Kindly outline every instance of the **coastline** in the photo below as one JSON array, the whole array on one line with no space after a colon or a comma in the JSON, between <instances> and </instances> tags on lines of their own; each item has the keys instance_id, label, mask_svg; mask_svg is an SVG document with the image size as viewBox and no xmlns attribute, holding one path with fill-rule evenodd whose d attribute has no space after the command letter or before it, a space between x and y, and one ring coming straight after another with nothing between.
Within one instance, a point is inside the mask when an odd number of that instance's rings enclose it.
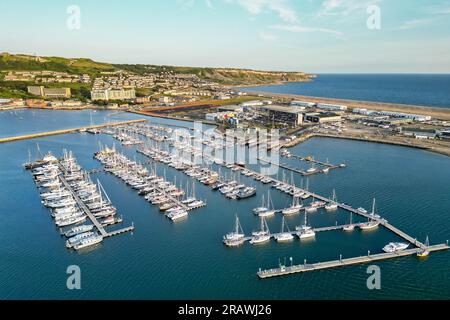
<instances>
[{"instance_id":1,"label":"coastline","mask_svg":"<svg viewBox=\"0 0 450 320\"><path fill-rule=\"evenodd\" d=\"M339 139L360 141L365 142L385 144L411 148L424 150L438 154L450 157L450 149L443 149L433 148L425 146L403 143L399 141L392 141L383 139L379 139L371 137L366 138L347 135L330 134L320 133L309 133L281 146L284 148L291 148L313 138L332 138Z\"/></svg>"},{"instance_id":2,"label":"coastline","mask_svg":"<svg viewBox=\"0 0 450 320\"><path fill-rule=\"evenodd\" d=\"M378 110L384 110L419 114L424 115L428 115L441 120L450 120L450 108L442 108L422 106L381 102L377 102L358 100L331 98L307 96L296 94L275 93L249 90L240 90L248 94L257 95L267 98L274 98L297 99L305 100L317 103L322 103L341 104L346 105L351 108L364 108Z\"/></svg>"}]
</instances>

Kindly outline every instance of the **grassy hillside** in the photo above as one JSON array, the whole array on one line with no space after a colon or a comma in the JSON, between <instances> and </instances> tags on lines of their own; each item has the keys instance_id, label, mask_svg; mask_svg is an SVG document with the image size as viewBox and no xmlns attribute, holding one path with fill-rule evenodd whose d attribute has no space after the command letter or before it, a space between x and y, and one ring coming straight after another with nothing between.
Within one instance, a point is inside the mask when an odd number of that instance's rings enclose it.
<instances>
[{"instance_id":1,"label":"grassy hillside","mask_svg":"<svg viewBox=\"0 0 450 320\"><path fill-rule=\"evenodd\" d=\"M13 55L2 53L0 56L0 71L7 71L11 70L22 71L36 71L47 70L61 72L66 72L74 74L88 74L92 76L96 76L103 71L113 71L117 70L113 65L109 64L95 62L89 59L71 59L56 57L43 57L37 58L33 56L21 55Z\"/></svg>"},{"instance_id":2,"label":"grassy hillside","mask_svg":"<svg viewBox=\"0 0 450 320\"><path fill-rule=\"evenodd\" d=\"M186 74L195 74L200 78L224 85L256 85L277 83L281 82L308 81L312 78L310 75L300 72L281 72L261 71L245 69L217 68L182 67L145 65L114 65L118 68L139 74L149 73L170 72Z\"/></svg>"},{"instance_id":3,"label":"grassy hillside","mask_svg":"<svg viewBox=\"0 0 450 320\"><path fill-rule=\"evenodd\" d=\"M79 58L73 59L57 57L38 57L26 55L14 55L6 53L0 53L0 74L0 97L11 98L25 98L30 96L27 92L26 87L34 84L31 82L7 82L3 81L4 76L6 71L40 71L44 70L60 72L66 72L72 74L88 74L93 78L97 77L102 72L109 72L123 70L138 74L169 72L187 74L194 74L203 79L220 84L233 86L246 85L260 85L284 82L289 81L308 81L310 76L300 72L271 72L240 69L208 68L163 66L149 65L112 64L97 62L89 59ZM64 84L46 84L47 87L71 87L74 98L88 98L89 85L81 84ZM138 95L149 94L141 90Z\"/></svg>"}]
</instances>

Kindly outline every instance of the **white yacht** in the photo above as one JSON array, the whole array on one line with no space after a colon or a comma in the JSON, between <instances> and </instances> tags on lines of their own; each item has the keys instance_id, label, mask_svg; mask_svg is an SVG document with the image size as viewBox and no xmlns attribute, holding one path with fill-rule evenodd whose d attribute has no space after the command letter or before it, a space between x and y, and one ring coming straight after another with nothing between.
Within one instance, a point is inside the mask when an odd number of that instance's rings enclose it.
<instances>
[{"instance_id":1,"label":"white yacht","mask_svg":"<svg viewBox=\"0 0 450 320\"><path fill-rule=\"evenodd\" d=\"M252 233L252 238L250 241L251 244L261 244L269 241L271 237L269 228L268 227L266 220L263 218L261 218L261 230Z\"/></svg>"},{"instance_id":2,"label":"white yacht","mask_svg":"<svg viewBox=\"0 0 450 320\"><path fill-rule=\"evenodd\" d=\"M328 211L334 211L338 209L338 205L336 201L336 193L334 189L333 192L332 201L325 206L325 209Z\"/></svg>"},{"instance_id":3,"label":"white yacht","mask_svg":"<svg viewBox=\"0 0 450 320\"><path fill-rule=\"evenodd\" d=\"M289 229L285 221L285 219L283 215L282 222L281 231L280 233L275 235L274 237L277 242L286 242L291 241L295 238L294 237ZM285 233L285 226L287 231Z\"/></svg>"},{"instance_id":4,"label":"white yacht","mask_svg":"<svg viewBox=\"0 0 450 320\"><path fill-rule=\"evenodd\" d=\"M168 216L170 220L175 221L180 220L187 217L188 215L188 211L184 210L176 210L178 211L173 211L166 216Z\"/></svg>"},{"instance_id":5,"label":"white yacht","mask_svg":"<svg viewBox=\"0 0 450 320\"><path fill-rule=\"evenodd\" d=\"M293 197L293 202L291 207L287 208L282 210L282 214L285 215L291 215L298 214L300 211L302 207L303 206L299 203L299 199L297 197Z\"/></svg>"},{"instance_id":6,"label":"white yacht","mask_svg":"<svg viewBox=\"0 0 450 320\"><path fill-rule=\"evenodd\" d=\"M74 249L79 250L95 245L103 241L103 237L99 235L96 235L82 240L74 246Z\"/></svg>"},{"instance_id":7,"label":"white yacht","mask_svg":"<svg viewBox=\"0 0 450 320\"><path fill-rule=\"evenodd\" d=\"M240 223L238 216L236 214L235 227L233 232L229 233L225 236L223 241L226 246L232 247L239 246L243 244L245 240L245 236Z\"/></svg>"},{"instance_id":8,"label":"white yacht","mask_svg":"<svg viewBox=\"0 0 450 320\"><path fill-rule=\"evenodd\" d=\"M66 246L67 248L71 248L75 245L81 242L81 240L88 238L89 238L95 235L95 233L91 232L86 232L77 235L70 238L66 241Z\"/></svg>"},{"instance_id":9,"label":"white yacht","mask_svg":"<svg viewBox=\"0 0 450 320\"><path fill-rule=\"evenodd\" d=\"M91 231L94 227L94 225L82 225L80 226L79 226L72 228L65 233L64 235L68 238L75 236L79 234Z\"/></svg>"},{"instance_id":10,"label":"white yacht","mask_svg":"<svg viewBox=\"0 0 450 320\"><path fill-rule=\"evenodd\" d=\"M307 239L315 237L316 234L315 233L311 226L308 226L307 221L307 215L305 211L305 218L304 225L296 228L297 232L297 236L301 239Z\"/></svg>"},{"instance_id":11,"label":"white yacht","mask_svg":"<svg viewBox=\"0 0 450 320\"><path fill-rule=\"evenodd\" d=\"M390 243L384 247L383 246L383 251L385 251L387 253L391 253L405 250L406 249L410 246L409 245L408 243L392 242Z\"/></svg>"},{"instance_id":12,"label":"white yacht","mask_svg":"<svg viewBox=\"0 0 450 320\"><path fill-rule=\"evenodd\" d=\"M355 227L352 222L352 212L350 215L350 221L349 225L346 226L342 229L345 231L350 232L354 230L355 228Z\"/></svg>"}]
</instances>

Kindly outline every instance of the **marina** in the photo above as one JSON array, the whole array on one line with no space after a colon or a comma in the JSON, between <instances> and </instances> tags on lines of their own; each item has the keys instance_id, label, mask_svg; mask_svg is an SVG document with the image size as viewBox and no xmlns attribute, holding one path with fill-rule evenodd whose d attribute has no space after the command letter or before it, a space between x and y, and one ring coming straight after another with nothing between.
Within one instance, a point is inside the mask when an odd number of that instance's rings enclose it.
<instances>
[{"instance_id":1,"label":"marina","mask_svg":"<svg viewBox=\"0 0 450 320\"><path fill-rule=\"evenodd\" d=\"M243 281L250 289L264 288L266 281L254 282L255 272L260 266L268 266L282 256L293 256L294 260L303 263L305 258L307 261L338 261L339 253L348 260L349 257L363 257L369 249L371 257L385 253L378 253L390 242L406 241L413 248L392 254L392 258L405 256L398 263L407 265L416 263L417 259L408 259L405 251L416 250L417 253L428 247L431 261L443 259L431 246L418 242L412 246L416 235L423 240L426 234L419 231L423 228L435 241L446 241L445 233L427 226L435 220L426 221L426 226L413 228L408 224L409 219L399 223L392 212L397 212L377 194L378 200L383 217L375 221L379 221L379 227L372 232L359 230L358 226L373 217L369 209L366 213L355 208L365 204L368 194L356 191L360 198L355 198L349 190L342 188L338 177L345 176L347 170L336 171L336 173L327 177L337 176L332 185L323 185L317 180L325 175L309 176L309 183L300 183L297 173L294 173L294 183L289 173L280 177L266 176L260 173L257 165L241 167L238 163L212 162L212 165L199 164L199 172L207 169L218 174L217 184L235 179L237 181L239 176L240 183L257 188L256 196L244 201L232 201L213 189L216 184L205 185L198 179L202 177L191 177L184 170L178 170L172 164L156 160L138 151L153 150L158 159L159 151L172 151L169 148L170 141L151 144L141 135L144 144L124 146L121 143L117 151L147 168L151 176L157 167L157 177L164 178L164 172L168 173L165 180L173 182L176 176L177 188L185 191L186 194L180 200L186 200L192 196L192 182L195 182L195 196L209 203L203 214L189 216L189 221L172 224L160 224L164 221L158 214L153 217L146 212L160 212L159 205L149 207L144 195L138 198L139 191L105 171L104 165L92 160L92 154L98 149L99 143L110 146L117 142L114 133L61 135L65 146L75 152L93 181L99 178L123 215L134 221L128 232L136 225L140 232L133 235L133 241L128 241L128 238L115 237L116 233L103 227L110 236L105 237L100 247L92 245L93 250L83 249L80 259L94 261L102 267L101 259L106 259L101 253L111 248L127 257L135 241L143 242L145 248L154 238L165 239L157 245L151 245L151 251L159 252L158 255L165 256L165 252L178 252L176 259L168 258L171 264L179 260L178 256L183 257L183 265L201 273L203 268L195 259L189 259L193 251L187 250L186 254L168 245L174 241L174 246L188 245L187 238L198 239L208 254L231 270L225 271L226 274L241 272ZM250 231L253 227L258 227L254 233L259 235L257 239L252 232L242 233L245 245L239 245L239 248L228 249L218 244L223 234L231 229L234 213L238 213L243 230ZM283 242L274 241L274 235L279 235L283 208L291 206L295 195L303 206L298 214L285 217L293 241ZM308 223L315 234L315 240L298 240L296 226L302 227L305 209L314 202L326 202L319 207L316 212L308 213ZM260 220L252 209L264 206L275 214L266 218L267 228L260 228ZM166 273L152 267L150 263L150 269L174 289L174 283L169 278L176 278L178 282L188 286L188 282L173 274L170 277ZM307 149L301 153L314 154L321 158L333 157L317 149ZM361 170L355 160L339 159L332 163L348 163L349 168ZM393 268L397 264L385 263L383 270L387 269L385 277L396 274ZM164 290L153 278L145 276L146 283L156 283L159 298ZM328 267L341 278L347 268ZM52 145L39 140L42 150L58 150ZM301 289L293 295L284 295L286 298L295 296L312 296ZM36 142L28 143L20 158L23 162L27 149L34 148ZM338 207L334 212L325 209L334 200ZM136 272L143 269L137 265L122 265ZM99 232L86 214L86 226L88 221L94 228L84 232ZM351 269L352 265L370 263L359 258L355 264L344 264ZM251 260L246 263L237 257L245 253ZM165 135L171 137L161 128L159 131L161 133L153 137L158 139ZM335 186L340 200L334 199L331 191ZM76 226L63 227L64 234ZM231 291L225 290L223 296L232 297ZM317 281L315 273L310 273L311 281ZM270 293L262 293L257 296L271 297ZM382 218L388 217L387 229ZM401 287L400 281L388 280ZM201 241L205 234L211 241ZM331 239L338 239L336 249ZM310 287L313 296L320 294ZM352 225L353 232L343 230ZM320 277L326 279L329 275L320 273ZM340 147L345 149L345 142L339 142ZM85 151L77 146L80 140ZM368 161L354 155L358 161ZM314 139L305 144L314 145ZM56 246L54 253L60 255ZM350 222L350 215L353 215L353 223ZM389 228L396 228L394 234ZM355 206L342 203L347 201ZM186 148L186 153L194 153ZM107 262L112 263L111 259L106 258ZM247 245L253 240L254 245ZM212 287L207 291L214 292ZM164 123L156 126L164 127ZM132 131L128 135L134 137ZM141 287L136 283L132 286ZM363 293L353 293L358 296Z\"/></svg>"},{"instance_id":2,"label":"marina","mask_svg":"<svg viewBox=\"0 0 450 320\"><path fill-rule=\"evenodd\" d=\"M58 159L49 153L41 160L26 163L24 167L32 171L37 186L41 193L42 203L53 211L51 216L55 219L55 223L60 229L60 233L69 238L66 247L78 250L93 246L101 242L105 238L133 231L133 226L110 232L105 231L105 226L119 223L123 220L115 218L116 211L99 181L98 186L92 183L88 175L84 173L71 152L64 151L63 159ZM75 226L87 220L91 221L92 225ZM69 230L65 231L61 228L76 226ZM99 234L91 232L94 227Z\"/></svg>"}]
</instances>

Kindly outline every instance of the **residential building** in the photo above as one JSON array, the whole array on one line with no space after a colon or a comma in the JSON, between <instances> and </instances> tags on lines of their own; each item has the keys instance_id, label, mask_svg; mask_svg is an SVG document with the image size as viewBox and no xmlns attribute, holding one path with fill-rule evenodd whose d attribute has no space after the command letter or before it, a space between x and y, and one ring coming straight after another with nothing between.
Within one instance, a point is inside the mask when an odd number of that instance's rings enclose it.
<instances>
[{"instance_id":1,"label":"residential building","mask_svg":"<svg viewBox=\"0 0 450 320\"><path fill-rule=\"evenodd\" d=\"M46 88L43 86L29 86L27 91L31 94L47 98L70 98L71 96L71 89L69 88Z\"/></svg>"},{"instance_id":2,"label":"residential building","mask_svg":"<svg viewBox=\"0 0 450 320\"><path fill-rule=\"evenodd\" d=\"M91 91L91 98L93 101L97 101L122 100L127 100L134 99L136 98L136 94L134 89L126 89L122 88L120 89L96 89Z\"/></svg>"}]
</instances>

